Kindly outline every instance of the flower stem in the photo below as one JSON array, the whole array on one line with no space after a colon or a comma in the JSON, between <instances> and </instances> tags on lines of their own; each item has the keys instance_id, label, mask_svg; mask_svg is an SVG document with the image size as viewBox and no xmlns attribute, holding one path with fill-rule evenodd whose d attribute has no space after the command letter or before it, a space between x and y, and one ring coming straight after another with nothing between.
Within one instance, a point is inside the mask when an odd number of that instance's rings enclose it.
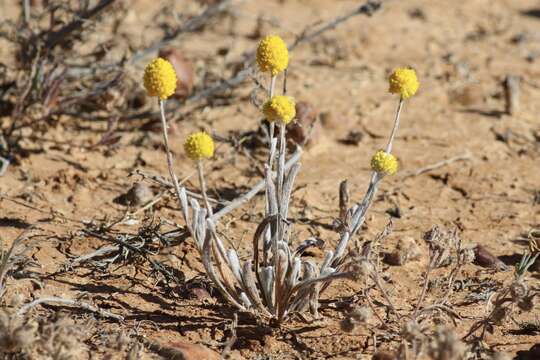
<instances>
[{"instance_id":1,"label":"flower stem","mask_svg":"<svg viewBox=\"0 0 540 360\"><path fill-rule=\"evenodd\" d=\"M283 83L283 95L286 95L287 93L287 81L288 69L286 69L284 70Z\"/></svg>"},{"instance_id":2,"label":"flower stem","mask_svg":"<svg viewBox=\"0 0 540 360\"><path fill-rule=\"evenodd\" d=\"M273 257L274 281L274 286L273 286L275 302L276 302L275 314L277 315L279 302L280 286L277 281L279 277L278 271L279 265L279 258L278 243L280 216L279 218L280 206L280 200L279 189L277 189L276 193L277 208L275 233L274 234L269 226L267 235L270 239L271 245L271 250ZM274 141L275 127L275 122L270 122L269 127L269 149L270 151L268 161L268 167L271 175L273 171L273 166L276 148L276 142ZM276 81L277 77L273 75L271 77L269 92L269 101L275 94ZM267 215L275 215L270 213L271 205L270 207L271 199L267 198ZM270 196L270 193L267 189L266 196ZM270 258L266 253L264 258ZM273 180L273 175L270 176Z\"/></svg>"},{"instance_id":3,"label":"flower stem","mask_svg":"<svg viewBox=\"0 0 540 360\"><path fill-rule=\"evenodd\" d=\"M370 180L367 191L362 201L357 204L357 209L352 213L348 232L343 235L340 240L336 249L332 263L333 265L343 255L343 251L347 246L350 238L352 238L364 223L366 214L370 207L377 191L379 183L383 179L384 175L380 174L373 170ZM386 153L391 153L393 143L399 127L400 118L400 114L403 107L404 99L400 98L396 112L393 128L386 147Z\"/></svg>"},{"instance_id":4,"label":"flower stem","mask_svg":"<svg viewBox=\"0 0 540 360\"><path fill-rule=\"evenodd\" d=\"M268 163L270 171L271 170L273 170L273 162L275 154L275 147L273 144L274 135L275 131L275 124L274 122L270 122L269 127L269 139L270 153ZM275 92L276 81L277 77L276 76L272 76L271 78L271 82L269 90L269 100L274 96Z\"/></svg>"},{"instance_id":5,"label":"flower stem","mask_svg":"<svg viewBox=\"0 0 540 360\"><path fill-rule=\"evenodd\" d=\"M284 201L284 193L283 189L285 158L286 152L285 139L286 125L281 122L279 130L280 130L279 146L276 181L278 213L276 217L276 232L275 236L276 242L283 241L285 237L284 234L285 230L283 221L285 215L284 210L285 206ZM277 252L273 253L276 260L275 267L276 274L275 283L275 288L276 308L279 319L284 314L284 310L282 307L282 302L278 299L281 299L285 286L284 281L280 282L281 279L285 279L281 271L283 271L279 265L281 262L279 249L276 245Z\"/></svg>"},{"instance_id":6,"label":"flower stem","mask_svg":"<svg viewBox=\"0 0 540 360\"><path fill-rule=\"evenodd\" d=\"M180 195L180 188L178 180L174 172L173 167L173 160L169 145L168 136L168 127L165 115L165 109L164 107L165 101L160 99L159 102L161 119L163 135L165 149L166 153L167 165L170 177L175 189L176 195L179 201L179 205L181 206Z\"/></svg>"},{"instance_id":7,"label":"flower stem","mask_svg":"<svg viewBox=\"0 0 540 360\"><path fill-rule=\"evenodd\" d=\"M267 162L268 170L269 168L271 175L273 170L273 160L275 156L275 147L274 138L275 126L274 122L270 122L269 127L269 136L268 140L269 152L269 156ZM277 77L272 75L271 74L271 78L269 92L269 100L274 96L276 81ZM273 215L270 212L271 207L270 205L271 201L267 198L271 195L267 190L266 192L266 215Z\"/></svg>"},{"instance_id":8,"label":"flower stem","mask_svg":"<svg viewBox=\"0 0 540 360\"><path fill-rule=\"evenodd\" d=\"M386 153L391 153L392 149L393 142L399 126L400 120L400 115L403 105L404 101L403 98L400 98L397 109L394 124L388 143L386 147Z\"/></svg>"},{"instance_id":9,"label":"flower stem","mask_svg":"<svg viewBox=\"0 0 540 360\"><path fill-rule=\"evenodd\" d=\"M268 136L269 155L267 161L267 165L271 175L272 174L273 168L273 160L275 156L275 150L276 146L274 140L275 126L274 122L269 122L269 138ZM269 100L274 96L277 76L271 74L270 82L270 86L268 92ZM266 215L272 215L270 213L271 205L270 207L271 202L269 198L270 194L268 190L266 192Z\"/></svg>"},{"instance_id":10,"label":"flower stem","mask_svg":"<svg viewBox=\"0 0 540 360\"><path fill-rule=\"evenodd\" d=\"M279 150L278 154L277 175L277 189L278 205L281 214L282 203L281 203L283 196L284 171L286 151L286 126L284 123L280 123L280 129Z\"/></svg>"},{"instance_id":11,"label":"flower stem","mask_svg":"<svg viewBox=\"0 0 540 360\"><path fill-rule=\"evenodd\" d=\"M269 139L268 137L269 154L267 162L268 170L269 168L271 175L273 170L273 162L275 155L276 146L274 140L275 126L275 122L270 122L269 127ZM269 91L268 95L270 100L274 96L277 76L271 75ZM270 203L271 203L269 198L270 194L267 190L266 193L266 198L267 196L266 205L266 215L273 215L269 213L271 208Z\"/></svg>"},{"instance_id":12,"label":"flower stem","mask_svg":"<svg viewBox=\"0 0 540 360\"><path fill-rule=\"evenodd\" d=\"M275 92L275 88L276 84L277 76L273 75L271 77L271 82L269 90L269 98L272 98L274 96Z\"/></svg>"},{"instance_id":13,"label":"flower stem","mask_svg":"<svg viewBox=\"0 0 540 360\"><path fill-rule=\"evenodd\" d=\"M213 214L212 208L208 199L207 194L205 179L204 178L203 165L201 160L197 160L197 168L198 176L202 194L204 200L205 206L208 212L208 216L212 216Z\"/></svg>"}]
</instances>

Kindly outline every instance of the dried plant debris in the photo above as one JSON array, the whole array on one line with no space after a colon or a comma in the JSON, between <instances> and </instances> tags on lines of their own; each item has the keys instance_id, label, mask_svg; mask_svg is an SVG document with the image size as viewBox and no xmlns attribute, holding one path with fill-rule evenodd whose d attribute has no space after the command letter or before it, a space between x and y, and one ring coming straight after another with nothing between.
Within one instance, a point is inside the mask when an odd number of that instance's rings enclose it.
<instances>
[{"instance_id":1,"label":"dried plant debris","mask_svg":"<svg viewBox=\"0 0 540 360\"><path fill-rule=\"evenodd\" d=\"M540 320L537 318L531 321L520 322L519 325L519 329L513 331L511 332L516 334L523 335L540 335Z\"/></svg>"},{"instance_id":2,"label":"dried plant debris","mask_svg":"<svg viewBox=\"0 0 540 360\"><path fill-rule=\"evenodd\" d=\"M486 334L495 332L495 327L503 325L518 308L521 312L529 313L534 310L536 297L540 296L540 289L532 288L527 284L526 277L527 272L534 263L538 255L533 256L527 253L522 256L520 261L516 266L514 270L514 281L498 290L488 301L487 313L483 319L476 322L471 328L464 339L483 339Z\"/></svg>"},{"instance_id":3,"label":"dried plant debris","mask_svg":"<svg viewBox=\"0 0 540 360\"><path fill-rule=\"evenodd\" d=\"M60 316L56 319L44 319L38 320L19 314L18 308L21 300L20 298L12 303L9 307L4 307L0 309L0 354L6 356L18 354L22 354L27 358L31 359L35 358L52 359L82 359L87 358L88 350L82 341L85 337L81 327L77 325L67 317Z\"/></svg>"},{"instance_id":4,"label":"dried plant debris","mask_svg":"<svg viewBox=\"0 0 540 360\"><path fill-rule=\"evenodd\" d=\"M29 352L39 338L37 322L18 315L12 306L12 308L5 307L0 309L0 354L8 355L6 354L24 353Z\"/></svg>"},{"instance_id":5,"label":"dried plant debris","mask_svg":"<svg viewBox=\"0 0 540 360\"><path fill-rule=\"evenodd\" d=\"M46 356L52 359L64 360L85 358L88 353L88 349L82 341L84 337L82 330L79 326L77 326L68 318L62 317L51 323L44 324L41 330L40 339L39 343L41 352Z\"/></svg>"},{"instance_id":6,"label":"dried plant debris","mask_svg":"<svg viewBox=\"0 0 540 360\"><path fill-rule=\"evenodd\" d=\"M432 335L427 347L427 352L431 359L436 360L466 360L467 349L466 345L462 342L457 334L453 331L447 328L438 326Z\"/></svg>"},{"instance_id":7,"label":"dried plant debris","mask_svg":"<svg viewBox=\"0 0 540 360\"><path fill-rule=\"evenodd\" d=\"M35 226L29 226L14 239L8 248L4 248L3 239L0 236L0 300L5 294L7 285L6 284L8 276L13 276L18 273L22 277L32 277L24 271L25 267L32 265L32 261L27 258L26 254L31 248L32 244L28 242L28 239L34 237L40 237L40 234L31 234L35 230Z\"/></svg>"},{"instance_id":8,"label":"dried plant debris","mask_svg":"<svg viewBox=\"0 0 540 360\"><path fill-rule=\"evenodd\" d=\"M373 325L367 324L370 317L378 320L378 328L384 330L387 335L401 340L401 345L397 352L398 358L408 358L409 353L417 354L425 351L431 359L469 359L471 353L483 353L477 346L486 332L493 332L495 326L502 326L517 308L524 312L531 312L535 306L534 299L540 295L538 289L531 289L525 279L525 274L537 258L526 253L515 269L515 280L501 290L498 283L488 283L481 286L486 286L487 295L471 302L488 301L491 307L486 316L471 327L466 337L460 338L450 326L455 326L462 318L451 302L453 294L471 286L479 286L472 284L467 285L468 280L457 281L464 267L472 264L475 258L474 247L464 246L457 230L449 230L435 225L431 230L425 233L424 238L429 250L429 261L424 276L423 284L415 305L412 309L400 309L395 305L400 294L389 290L388 282L392 280L384 277L378 266L379 248L372 245L389 234L389 229L379 236L379 240L366 242L355 259L355 265L352 269L356 275L356 279L368 289L374 288L379 294L376 302L368 290L363 290L363 298L368 306L360 306L344 312L344 316L339 324L342 331L351 332L360 327L375 334ZM439 268L448 270L446 276L432 279L434 271ZM480 331L480 337L470 337ZM386 310L382 316L379 306ZM399 249L407 248L402 244Z\"/></svg>"}]
</instances>

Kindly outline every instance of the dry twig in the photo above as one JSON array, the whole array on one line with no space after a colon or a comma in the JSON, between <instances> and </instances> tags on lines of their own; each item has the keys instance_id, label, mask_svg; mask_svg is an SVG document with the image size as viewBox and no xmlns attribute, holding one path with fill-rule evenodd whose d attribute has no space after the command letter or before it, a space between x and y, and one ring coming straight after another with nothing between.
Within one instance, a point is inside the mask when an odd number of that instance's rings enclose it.
<instances>
[{"instance_id":1,"label":"dry twig","mask_svg":"<svg viewBox=\"0 0 540 360\"><path fill-rule=\"evenodd\" d=\"M228 339L224 348L221 354L221 359L227 359L233 345L236 343L237 339L238 316L235 312L234 315L233 320L230 327L231 331L231 335L229 339Z\"/></svg>"},{"instance_id":2,"label":"dry twig","mask_svg":"<svg viewBox=\"0 0 540 360\"><path fill-rule=\"evenodd\" d=\"M35 300L23 306L18 310L17 315L23 315L31 309L36 306L42 304L54 303L58 303L62 304L81 308L88 311L93 312L103 317L108 318L114 319L118 321L123 321L124 317L107 311L99 308L99 307L82 302L74 300L57 297L44 297Z\"/></svg>"},{"instance_id":3,"label":"dry twig","mask_svg":"<svg viewBox=\"0 0 540 360\"><path fill-rule=\"evenodd\" d=\"M421 168L409 173L404 174L402 177L404 179L417 176L440 168L446 166L455 162L462 161L471 160L472 156L468 151L461 155L456 156Z\"/></svg>"}]
</instances>

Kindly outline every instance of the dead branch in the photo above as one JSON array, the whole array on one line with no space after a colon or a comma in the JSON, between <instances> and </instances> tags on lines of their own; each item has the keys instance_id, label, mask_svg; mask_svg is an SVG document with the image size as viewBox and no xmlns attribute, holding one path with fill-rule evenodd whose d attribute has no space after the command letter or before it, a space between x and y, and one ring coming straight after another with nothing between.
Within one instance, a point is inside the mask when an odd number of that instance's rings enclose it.
<instances>
[{"instance_id":1,"label":"dead branch","mask_svg":"<svg viewBox=\"0 0 540 360\"><path fill-rule=\"evenodd\" d=\"M472 156L468 151L465 153L433 164L425 167L420 168L413 172L407 173L402 176L403 179L420 175L424 173L429 172L448 165L458 161L463 161L470 160Z\"/></svg>"},{"instance_id":2,"label":"dead branch","mask_svg":"<svg viewBox=\"0 0 540 360\"><path fill-rule=\"evenodd\" d=\"M98 249L97 250L87 254L78 257L69 261L70 266L71 265L78 264L92 259L96 257L102 256L119 251L120 247L117 245L111 245L109 246L105 246Z\"/></svg>"},{"instance_id":3,"label":"dead branch","mask_svg":"<svg viewBox=\"0 0 540 360\"><path fill-rule=\"evenodd\" d=\"M233 320L230 327L231 331L231 336L227 341L225 346L221 354L220 358L223 359L227 359L233 345L236 343L237 339L238 316L235 312L234 315Z\"/></svg>"},{"instance_id":4,"label":"dead branch","mask_svg":"<svg viewBox=\"0 0 540 360\"><path fill-rule=\"evenodd\" d=\"M107 311L99 308L99 307L78 301L74 300L57 297L44 297L35 300L21 307L17 313L19 315L23 315L31 309L36 306L41 304L56 303L82 308L83 309L97 314L102 317L114 319L118 321L123 321L124 317Z\"/></svg>"},{"instance_id":5,"label":"dead branch","mask_svg":"<svg viewBox=\"0 0 540 360\"><path fill-rule=\"evenodd\" d=\"M123 247L135 253L139 254L145 258L152 266L154 270L162 274L168 279L177 280L172 272L160 263L154 260L150 257L153 253L145 248L134 246L124 241L118 237L107 236L90 230L85 229L81 231L88 235L99 239L117 244L119 247Z\"/></svg>"}]
</instances>

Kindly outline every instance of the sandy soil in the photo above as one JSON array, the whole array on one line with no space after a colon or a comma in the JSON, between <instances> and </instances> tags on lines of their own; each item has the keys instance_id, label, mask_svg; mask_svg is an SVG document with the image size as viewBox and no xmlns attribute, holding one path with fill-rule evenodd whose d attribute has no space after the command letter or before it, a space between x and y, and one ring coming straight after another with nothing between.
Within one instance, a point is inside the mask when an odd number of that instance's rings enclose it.
<instances>
[{"instance_id":1,"label":"sandy soil","mask_svg":"<svg viewBox=\"0 0 540 360\"><path fill-rule=\"evenodd\" d=\"M400 208L400 218L393 218L393 232L383 244L384 251L391 251L401 237L416 238L424 256L403 266L383 266L386 283L401 312L412 308L419 294L428 253L421 236L435 224L459 229L464 245L480 244L512 267L527 248L523 238L532 229L540 227L540 32L539 2L535 0L510 0L430 1L389 1L372 17L356 17L292 52L287 91L298 99L312 103L326 121L313 145L305 152L291 211L298 240L317 235L331 248L338 239L330 224L338 214L338 184L348 178L352 200L360 200L370 177L369 160L374 151L385 145L398 99L387 93L387 75L397 66L413 66L417 71L422 85L417 95L405 104L401 128L394 147L400 163L400 173L384 181L360 238L371 239L384 229L392 209ZM138 334L165 345L181 341L201 344L220 352L230 336L229 325L234 311L210 288L191 239L171 236L171 247L156 241L148 246L158 254L150 256L175 270L176 283L154 272L150 263L138 256L118 257L114 262L92 261L72 265L70 260L112 243L81 232L91 223L96 229L122 218L128 208L114 200L142 178L128 175L135 170L166 176L167 170L159 133L140 129L148 119L120 122L117 132L122 138L113 146L94 146L106 130L106 123L64 117L42 134L21 141L25 151L0 179L0 236L7 245L27 226L37 223L42 235L29 252L34 278L8 279L8 295L21 294L26 302L44 296L78 298L125 317L123 323L70 307L48 305L32 309L32 316L43 319L66 316L83 329L84 358L123 358L127 352L112 341L117 333ZM209 24L203 31L181 37L174 45L196 64L196 89L215 78L230 76L234 70L230 65L255 48L258 38L254 38L258 15L264 15L261 31L281 34L289 42L318 19L329 20L356 7L357 1L246 1L229 16ZM368 359L374 350L362 328L348 334L339 329L340 306L354 300L363 287L353 281L337 282L323 297L322 319L306 323L297 319L276 330L240 313L238 337L231 356L249 359ZM204 105L175 123L171 137L177 173L195 187L197 183L193 166L183 155L182 144L186 134L200 127L225 139L258 128L260 117L257 108L250 103L249 94L254 85L249 79L223 100ZM257 182L260 176L256 169L263 154L248 147L243 152L222 140L214 160L205 165L212 196L228 199ZM106 234L137 234L143 231L163 233L181 218L174 199L165 196L150 210L138 212L130 223L115 224ZM146 47L162 35L153 18L161 6L158 1L134 0L121 29L130 43ZM535 311L517 315L485 340L490 349L515 354L540 342L540 333L520 334L518 322L538 320L539 306ZM220 229L232 245L246 251L262 209L262 195L225 219ZM468 264L459 279L472 286L455 292L450 301L456 305L487 280L502 284L512 281L512 271L500 271ZM520 75L520 108L513 115L506 114L503 81L507 75ZM484 313L485 301L456 307L461 317L456 330L462 335ZM457 161L417 176L408 176L419 169L465 153L471 155L467 160ZM196 2L179 3L176 9L196 14L204 8ZM141 77L144 61L126 68L130 77ZM17 13L9 0L0 6L6 17ZM530 286L539 286L539 267L530 273ZM344 141L353 131L362 135L357 145ZM395 348L398 344L382 340L381 348ZM428 302L440 295L436 288L428 293ZM9 48L2 48L0 58L9 59ZM158 356L146 349L141 356L151 358ZM320 260L320 250L308 255ZM435 277L445 275L448 269L441 269Z\"/></svg>"}]
</instances>

